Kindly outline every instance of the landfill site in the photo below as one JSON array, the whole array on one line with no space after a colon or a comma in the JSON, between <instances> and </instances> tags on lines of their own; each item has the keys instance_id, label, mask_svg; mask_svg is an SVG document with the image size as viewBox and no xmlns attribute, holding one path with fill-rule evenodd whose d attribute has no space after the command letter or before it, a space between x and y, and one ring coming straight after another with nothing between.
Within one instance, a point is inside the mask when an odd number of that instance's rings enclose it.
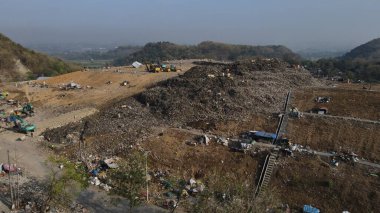
<instances>
[{"instance_id":1,"label":"landfill site","mask_svg":"<svg viewBox=\"0 0 380 213\"><path fill-rule=\"evenodd\" d=\"M195 60L169 61L173 66L166 69L142 65L83 70L53 77L21 82L3 83L1 87L0 180L0 210L18 212L66 212L58 206L46 206L46 201L52 199L59 188L54 175L73 164L75 175L81 167L81 180L87 184L70 205L70 212L124 212L129 209L133 212L377 212L380 208L380 86L375 84L368 88L355 83L338 82L314 77L302 66L291 65L279 59L267 58L226 62L205 60L194 64ZM65 158L55 165L52 159ZM122 176L126 170L129 176ZM130 187L126 191L121 186ZM57 192L67 195L67 191ZM52 194L46 194L48 188Z\"/></svg>"}]
</instances>

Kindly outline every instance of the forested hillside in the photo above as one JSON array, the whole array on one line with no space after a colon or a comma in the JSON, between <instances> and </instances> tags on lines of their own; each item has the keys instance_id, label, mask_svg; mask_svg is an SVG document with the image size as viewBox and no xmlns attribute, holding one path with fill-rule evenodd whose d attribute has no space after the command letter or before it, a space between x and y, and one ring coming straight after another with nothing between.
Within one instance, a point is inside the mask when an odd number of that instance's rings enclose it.
<instances>
[{"instance_id":1,"label":"forested hillside","mask_svg":"<svg viewBox=\"0 0 380 213\"><path fill-rule=\"evenodd\" d=\"M65 73L76 70L81 69L81 67L77 65L71 64L59 59L48 56L28 49L14 42L7 37L0 33L0 76L2 81L9 81L31 79L42 75L47 76L51 76Z\"/></svg>"}]
</instances>

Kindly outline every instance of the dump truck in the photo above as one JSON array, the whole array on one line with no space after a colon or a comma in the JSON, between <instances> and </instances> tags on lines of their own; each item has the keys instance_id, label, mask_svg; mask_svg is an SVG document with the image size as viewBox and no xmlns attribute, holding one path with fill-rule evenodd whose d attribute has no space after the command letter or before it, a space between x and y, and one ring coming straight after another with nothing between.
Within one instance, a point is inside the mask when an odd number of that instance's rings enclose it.
<instances>
[{"instance_id":1,"label":"dump truck","mask_svg":"<svg viewBox=\"0 0 380 213\"><path fill-rule=\"evenodd\" d=\"M34 124L30 124L28 123L19 116L14 114L11 114L9 118L9 121L14 123L14 128L19 132L27 134L29 132L34 132L36 127L35 126Z\"/></svg>"}]
</instances>

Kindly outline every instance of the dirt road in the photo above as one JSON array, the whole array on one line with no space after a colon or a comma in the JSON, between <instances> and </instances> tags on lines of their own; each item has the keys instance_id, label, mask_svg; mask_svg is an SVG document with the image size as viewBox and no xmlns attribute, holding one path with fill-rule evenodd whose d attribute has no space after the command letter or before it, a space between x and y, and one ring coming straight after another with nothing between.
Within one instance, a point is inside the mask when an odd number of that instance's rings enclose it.
<instances>
[{"instance_id":1,"label":"dirt road","mask_svg":"<svg viewBox=\"0 0 380 213\"><path fill-rule=\"evenodd\" d=\"M106 104L112 100L132 96L144 90L148 87L160 81L180 75L193 66L190 62L187 64L183 64L183 72L155 73L144 72L144 68L136 69L125 67L115 67L105 70L98 70L80 71L50 78L45 83L49 85L49 88L41 88L34 83L43 83L43 81L34 81L29 84L23 83L10 83L1 88L9 92L10 96L8 98L22 101L30 101L34 105L36 113L35 116L26 119L28 123L35 124L37 128L34 137L27 136L21 141L16 140L25 135L23 134L7 130L0 133L0 163L7 163L7 150L10 150L11 156L11 163L15 163L17 158L17 163L19 167L24 168L26 174L32 176L40 178L44 177L48 172L45 164L48 154L40 149L39 135L48 128L56 128L67 124L71 122L77 122L84 118L97 112L97 109ZM72 81L81 84L84 89L78 90L66 90L58 89L60 85L69 83ZM125 80L130 83L126 86L121 86L120 83ZM112 84L106 84L111 80Z\"/></svg>"}]
</instances>

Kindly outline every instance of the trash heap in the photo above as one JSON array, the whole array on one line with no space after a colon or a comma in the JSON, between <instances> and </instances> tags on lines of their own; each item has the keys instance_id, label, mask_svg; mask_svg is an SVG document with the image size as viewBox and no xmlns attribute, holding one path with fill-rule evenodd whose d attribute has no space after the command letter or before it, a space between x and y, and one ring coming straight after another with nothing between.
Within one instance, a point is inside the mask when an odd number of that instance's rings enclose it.
<instances>
[{"instance_id":1,"label":"trash heap","mask_svg":"<svg viewBox=\"0 0 380 213\"><path fill-rule=\"evenodd\" d=\"M281 111L284 99L288 90L300 87L321 85L317 80L313 79L309 72L305 70L299 70L288 68L288 64L280 60L274 59L267 60L261 59L262 60L244 61L228 65L199 66L191 69L182 76L165 81L137 96L137 100L144 105L149 105L151 110L156 114L161 116L166 119L176 122L181 122L201 120L219 120L245 118L252 113L271 113Z\"/></svg>"},{"instance_id":2,"label":"trash heap","mask_svg":"<svg viewBox=\"0 0 380 213\"><path fill-rule=\"evenodd\" d=\"M59 128L45 132L45 135L52 143L70 139L65 137L69 134L75 132L82 132L85 123L89 123L83 137L91 137L94 143L91 143L92 153L107 156L123 152L135 144L143 141L151 135L154 127L165 125L182 128L202 121L209 122L249 119L252 114L271 114L282 110L284 99L288 90L300 87L313 86L322 84L313 78L308 71L289 68L288 64L280 60L272 59L256 59L258 60L237 62L233 64L200 66L194 67L183 75L164 81L140 94L108 105L95 115L85 119L80 123L75 123Z\"/></svg>"},{"instance_id":3,"label":"trash heap","mask_svg":"<svg viewBox=\"0 0 380 213\"><path fill-rule=\"evenodd\" d=\"M17 174L17 173L21 174L21 168L19 168L14 164L0 163L0 177L5 175L6 174L10 173L13 174Z\"/></svg>"},{"instance_id":4,"label":"trash heap","mask_svg":"<svg viewBox=\"0 0 380 213\"><path fill-rule=\"evenodd\" d=\"M162 206L166 208L173 208L177 206L177 201L181 199L190 199L196 197L199 193L203 192L206 188L202 181L198 179L192 178L188 179L187 181L183 179L177 182L173 182L169 177L169 172L167 171L156 170L149 173L153 177L153 181L157 182L162 187L162 191L164 191L163 196L163 201Z\"/></svg>"},{"instance_id":5,"label":"trash heap","mask_svg":"<svg viewBox=\"0 0 380 213\"><path fill-rule=\"evenodd\" d=\"M74 82L70 82L70 83L62 85L62 86L59 87L64 90L77 89L82 89L82 86L81 85Z\"/></svg>"},{"instance_id":6,"label":"trash heap","mask_svg":"<svg viewBox=\"0 0 380 213\"><path fill-rule=\"evenodd\" d=\"M108 192L111 188L112 187L107 184L107 170L112 169L116 169L120 166L116 162L120 159L116 157L100 160L99 157L93 157L91 161L87 163L87 167L90 175L89 182L92 185L98 186L102 189Z\"/></svg>"}]
</instances>

